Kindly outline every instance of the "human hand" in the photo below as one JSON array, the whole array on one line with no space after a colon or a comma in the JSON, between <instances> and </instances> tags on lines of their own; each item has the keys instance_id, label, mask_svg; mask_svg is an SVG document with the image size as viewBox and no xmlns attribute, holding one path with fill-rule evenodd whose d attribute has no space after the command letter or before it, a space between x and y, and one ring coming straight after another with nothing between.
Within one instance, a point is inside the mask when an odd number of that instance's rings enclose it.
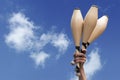
<instances>
[{"instance_id":1,"label":"human hand","mask_svg":"<svg viewBox=\"0 0 120 80\"><path fill-rule=\"evenodd\" d=\"M75 64L79 63L84 64L86 60L86 50L82 50L81 52L75 52L74 55L74 60Z\"/></svg>"},{"instance_id":2,"label":"human hand","mask_svg":"<svg viewBox=\"0 0 120 80\"><path fill-rule=\"evenodd\" d=\"M74 60L72 62L74 66L76 63L76 69L75 67L76 74L77 76L81 76L80 75L83 77L84 70L83 65L86 61L86 49L82 50L80 51L82 52L76 51L73 56L74 58ZM83 75L81 75L81 74L82 74Z\"/></svg>"}]
</instances>

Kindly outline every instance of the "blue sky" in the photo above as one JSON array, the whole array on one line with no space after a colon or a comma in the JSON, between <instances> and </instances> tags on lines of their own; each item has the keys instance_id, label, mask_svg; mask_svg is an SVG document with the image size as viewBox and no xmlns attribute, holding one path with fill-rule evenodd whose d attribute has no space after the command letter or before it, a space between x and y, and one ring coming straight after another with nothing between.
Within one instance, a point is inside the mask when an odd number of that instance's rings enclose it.
<instances>
[{"instance_id":1,"label":"blue sky","mask_svg":"<svg viewBox=\"0 0 120 80\"><path fill-rule=\"evenodd\" d=\"M119 23L120 14L120 10L119 12L120 6L120 1L118 0L51 0L34 0L36 1L30 0L1 0L0 5L0 80L77 80L74 73L74 67L70 65L70 61L72 60L74 51L74 45L71 32L70 23L72 13L75 7L79 7L82 13L82 14L84 18L91 5L95 4L98 5L99 9L99 18L104 15L108 15L109 16L109 20L107 28L103 34L97 39L88 47L87 60L87 61L84 67L85 67L86 72L88 79L89 80L118 80L120 79L119 74L120 71L119 66L120 68L119 58L120 54L119 47L120 36L119 38L120 28L119 29L120 21Z\"/></svg>"}]
</instances>

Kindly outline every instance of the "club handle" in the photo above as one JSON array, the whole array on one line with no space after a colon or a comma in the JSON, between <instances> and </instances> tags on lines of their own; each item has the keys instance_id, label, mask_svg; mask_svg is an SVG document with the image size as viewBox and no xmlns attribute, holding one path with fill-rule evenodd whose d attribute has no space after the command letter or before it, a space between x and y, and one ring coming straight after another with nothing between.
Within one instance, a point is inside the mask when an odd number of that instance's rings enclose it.
<instances>
[{"instance_id":1,"label":"club handle","mask_svg":"<svg viewBox=\"0 0 120 80\"><path fill-rule=\"evenodd\" d=\"M78 53L79 53L79 50L77 48L75 52ZM80 68L80 64L79 63L75 64Z\"/></svg>"},{"instance_id":2,"label":"club handle","mask_svg":"<svg viewBox=\"0 0 120 80\"><path fill-rule=\"evenodd\" d=\"M82 42L82 47L80 51L82 51L80 52L85 54L86 52L87 47L91 44L88 42L86 43Z\"/></svg>"}]
</instances>

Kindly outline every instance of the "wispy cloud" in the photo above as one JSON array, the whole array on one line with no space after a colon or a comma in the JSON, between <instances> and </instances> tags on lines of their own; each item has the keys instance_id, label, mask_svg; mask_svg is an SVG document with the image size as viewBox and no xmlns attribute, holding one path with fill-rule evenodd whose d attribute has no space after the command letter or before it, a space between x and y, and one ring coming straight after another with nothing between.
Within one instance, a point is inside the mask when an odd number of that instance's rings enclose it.
<instances>
[{"instance_id":1,"label":"wispy cloud","mask_svg":"<svg viewBox=\"0 0 120 80\"><path fill-rule=\"evenodd\" d=\"M62 33L58 34L57 34L53 36L51 43L54 47L58 49L60 53L57 55L56 54L56 59L60 59L59 58L67 49L70 43L70 41L67 36L66 34Z\"/></svg>"},{"instance_id":2,"label":"wispy cloud","mask_svg":"<svg viewBox=\"0 0 120 80\"><path fill-rule=\"evenodd\" d=\"M89 58L88 57L87 61L84 66L85 71L87 79L87 80L91 80L92 78L95 74L96 73L102 68L101 59L99 54L99 50L97 47L95 50L94 48L88 56ZM72 76L70 80L78 80L75 74L73 75Z\"/></svg>"},{"instance_id":3,"label":"wispy cloud","mask_svg":"<svg viewBox=\"0 0 120 80\"><path fill-rule=\"evenodd\" d=\"M36 48L39 48L40 50L44 48L45 46L50 45L51 45L57 49L58 49L58 54L56 55L56 59L60 59L59 58L64 52L65 54L65 52L70 44L70 40L68 38L66 34L62 33L57 33L51 32L53 33L47 32L49 33L43 33L40 37L39 42L37 42L36 46L35 44Z\"/></svg>"},{"instance_id":4,"label":"wispy cloud","mask_svg":"<svg viewBox=\"0 0 120 80\"><path fill-rule=\"evenodd\" d=\"M95 73L102 68L101 59L99 53L99 49L97 48L93 50L92 50L90 54L89 56L88 54L89 58L84 67L85 67L85 71L87 76L87 79L90 80Z\"/></svg>"},{"instance_id":5,"label":"wispy cloud","mask_svg":"<svg viewBox=\"0 0 120 80\"><path fill-rule=\"evenodd\" d=\"M63 34L65 33L61 33L58 35L54 35L54 36L51 43L52 43L54 47L58 48L60 52L63 52L67 50L65 49L67 49L69 44L69 40L67 36L68 35Z\"/></svg>"},{"instance_id":6,"label":"wispy cloud","mask_svg":"<svg viewBox=\"0 0 120 80\"><path fill-rule=\"evenodd\" d=\"M61 53L64 53L67 49L69 44L69 40L68 36L64 33L63 32L59 33L55 33L53 30L46 33L43 32L41 35L35 35L35 29L37 29L37 25L36 27L33 22L29 20L29 18L24 15L24 14L20 12L18 13L13 13L11 17L8 19L9 25L8 24L9 29L9 33L5 35L5 41L8 46L15 49L15 50L20 51L29 51L30 53L30 58L32 58L35 62L37 66L43 66L44 62L45 64L46 58L49 58L50 54L49 56L46 52L45 54L44 48L48 45L50 45L57 49L57 50L59 54L57 54L60 58ZM34 51L34 53L31 52Z\"/></svg>"},{"instance_id":7,"label":"wispy cloud","mask_svg":"<svg viewBox=\"0 0 120 80\"><path fill-rule=\"evenodd\" d=\"M36 65L36 67L40 66L44 67L46 59L50 57L50 55L42 51L38 53L31 53L30 58L32 58L34 61Z\"/></svg>"},{"instance_id":8,"label":"wispy cloud","mask_svg":"<svg viewBox=\"0 0 120 80\"><path fill-rule=\"evenodd\" d=\"M15 14L15 12L9 20L9 25L10 31L5 37L5 42L11 47L16 49L17 50L21 51L22 50L23 51L28 49L32 49L31 48L33 45L33 40L35 36L34 35L33 29L34 27L33 23L28 20L29 19L25 17L22 13L19 13Z\"/></svg>"}]
</instances>

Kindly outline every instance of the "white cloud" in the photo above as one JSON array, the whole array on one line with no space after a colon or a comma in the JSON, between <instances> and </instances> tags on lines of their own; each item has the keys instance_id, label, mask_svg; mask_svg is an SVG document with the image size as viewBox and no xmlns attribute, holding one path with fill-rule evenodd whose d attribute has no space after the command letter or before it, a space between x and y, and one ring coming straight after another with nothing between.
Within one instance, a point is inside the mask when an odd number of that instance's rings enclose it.
<instances>
[{"instance_id":1,"label":"white cloud","mask_svg":"<svg viewBox=\"0 0 120 80\"><path fill-rule=\"evenodd\" d=\"M40 37L38 41L35 46L36 46L36 48L42 49L43 48L49 43L50 43L51 40L53 35L55 34L46 33L48 34L43 33Z\"/></svg>"},{"instance_id":2,"label":"white cloud","mask_svg":"<svg viewBox=\"0 0 120 80\"><path fill-rule=\"evenodd\" d=\"M53 31L49 31L46 33L44 33L38 36L39 35L35 35L35 29L37 29L37 26L34 25L32 21L30 21L28 17L27 17L22 13L18 12L20 13L13 13L12 15L8 20L9 24L8 26L10 31L9 32L6 36L5 34L5 41L8 46L15 49L15 50L20 51L29 51L29 52L33 51L36 52L31 54L30 55L30 56L35 62L37 66L39 66L37 65L43 66L44 63L47 57L48 59L50 55L47 55L44 50L44 49L47 45L51 45L56 48L57 51L58 49L58 53L64 53L67 49L69 44L69 40L66 34L62 33L55 33L53 29L51 30ZM41 53L37 54L35 53L40 52ZM45 57L41 57L42 54ZM59 56L62 54L58 54Z\"/></svg>"},{"instance_id":3,"label":"white cloud","mask_svg":"<svg viewBox=\"0 0 120 80\"><path fill-rule=\"evenodd\" d=\"M49 43L51 43L51 45L52 45L58 49L60 51L58 52L63 52L67 50L69 43L70 45L69 40L66 34L62 33L58 34L59 33L48 33L50 32L46 33L47 34L44 33L40 36L39 45L38 45L40 48L43 47Z\"/></svg>"},{"instance_id":4,"label":"white cloud","mask_svg":"<svg viewBox=\"0 0 120 80\"><path fill-rule=\"evenodd\" d=\"M34 28L33 22L28 20L30 19L24 15L25 14L18 12L20 13L13 13L10 19L9 18L9 22L12 28L13 27L25 27Z\"/></svg>"},{"instance_id":5,"label":"white cloud","mask_svg":"<svg viewBox=\"0 0 120 80\"><path fill-rule=\"evenodd\" d=\"M22 13L16 13L18 14L13 14L11 18L9 20L9 26L10 30L9 34L5 36L5 41L10 47L15 48L15 49L20 51L23 50L23 51L28 49L32 49L31 48L33 44L33 39L35 38L34 35L33 29L34 27L33 23L29 21L28 20Z\"/></svg>"},{"instance_id":6,"label":"white cloud","mask_svg":"<svg viewBox=\"0 0 120 80\"><path fill-rule=\"evenodd\" d=\"M51 56L50 55L42 51L38 53L31 53L30 58L32 58L34 61L37 67L40 66L44 67L46 59L47 59Z\"/></svg>"},{"instance_id":7,"label":"white cloud","mask_svg":"<svg viewBox=\"0 0 120 80\"><path fill-rule=\"evenodd\" d=\"M69 40L66 34L62 33L58 34L60 35L54 35L54 37L52 39L51 43L52 43L54 47L58 48L60 52L64 52L68 47L69 43Z\"/></svg>"},{"instance_id":8,"label":"white cloud","mask_svg":"<svg viewBox=\"0 0 120 80\"><path fill-rule=\"evenodd\" d=\"M47 34L43 33L40 37L39 44L38 42L36 46L40 48L39 49L45 48L43 47L45 46L50 43L50 44L56 48L56 50L57 48L60 54L57 55L57 60L62 54L60 53L64 53L67 49L70 43L68 38L66 34L62 33L58 34L59 33L48 33L50 32L46 33Z\"/></svg>"},{"instance_id":9,"label":"white cloud","mask_svg":"<svg viewBox=\"0 0 120 80\"><path fill-rule=\"evenodd\" d=\"M95 73L102 68L101 60L100 57L98 48L93 50L92 51L88 56L91 58L85 63L85 66L84 66L87 77L88 80L90 80Z\"/></svg>"},{"instance_id":10,"label":"white cloud","mask_svg":"<svg viewBox=\"0 0 120 80\"><path fill-rule=\"evenodd\" d=\"M66 34L62 33L55 33L52 31L51 33L50 31L47 33L43 33L38 40L38 37L40 36L36 36L34 30L34 28L37 26L33 25L33 22L28 20L27 16L26 18L25 15L22 13L16 13L16 14L14 13L9 20L9 25L10 31L5 37L5 41L7 44L8 45L13 48L15 48L15 49L20 51L23 50L23 51L26 50L30 49L35 48L38 50L38 49L40 50L44 48L44 46L45 46L49 43L50 43L60 51L58 52L65 52L67 49L69 44L69 40Z\"/></svg>"}]
</instances>

